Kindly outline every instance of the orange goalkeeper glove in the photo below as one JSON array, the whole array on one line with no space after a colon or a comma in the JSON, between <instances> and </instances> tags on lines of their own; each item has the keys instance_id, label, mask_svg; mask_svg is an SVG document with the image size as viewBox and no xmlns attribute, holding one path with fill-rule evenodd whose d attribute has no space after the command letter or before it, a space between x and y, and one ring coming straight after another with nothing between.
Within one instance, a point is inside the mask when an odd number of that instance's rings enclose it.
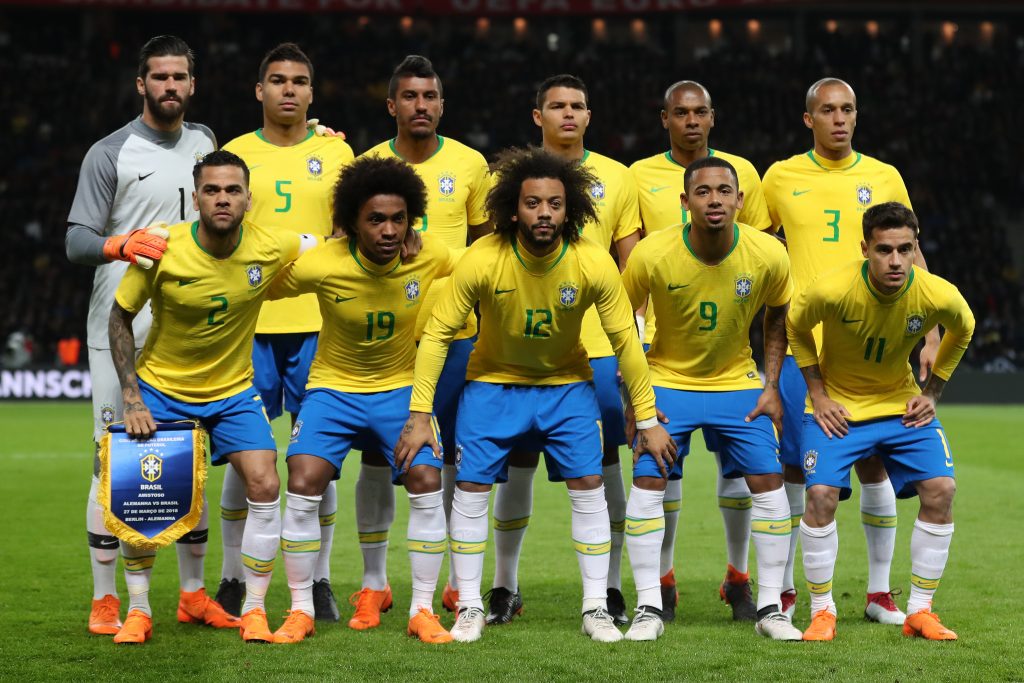
<instances>
[{"instance_id":1,"label":"orange goalkeeper glove","mask_svg":"<svg viewBox=\"0 0 1024 683\"><path fill-rule=\"evenodd\" d=\"M151 268L156 260L160 259L167 246L167 240L169 233L164 222L160 222L145 228L137 229L123 235L112 236L105 241L103 248L103 255L109 261L121 260L136 264L145 269Z\"/></svg>"}]
</instances>

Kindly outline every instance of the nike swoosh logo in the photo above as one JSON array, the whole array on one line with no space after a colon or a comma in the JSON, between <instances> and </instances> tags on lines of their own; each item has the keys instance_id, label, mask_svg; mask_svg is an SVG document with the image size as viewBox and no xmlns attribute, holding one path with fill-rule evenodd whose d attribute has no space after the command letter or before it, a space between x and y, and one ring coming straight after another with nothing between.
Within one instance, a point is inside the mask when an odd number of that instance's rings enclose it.
<instances>
[{"instance_id":1,"label":"nike swoosh logo","mask_svg":"<svg viewBox=\"0 0 1024 683\"><path fill-rule=\"evenodd\" d=\"M282 546L282 550L289 551L304 547L301 544L286 543Z\"/></svg>"},{"instance_id":2,"label":"nike swoosh logo","mask_svg":"<svg viewBox=\"0 0 1024 683\"><path fill-rule=\"evenodd\" d=\"M191 284L192 284L198 281L198 278L194 278L192 279L179 279L178 284L180 286L185 286Z\"/></svg>"},{"instance_id":3,"label":"nike swoosh logo","mask_svg":"<svg viewBox=\"0 0 1024 683\"><path fill-rule=\"evenodd\" d=\"M842 321L842 322L847 324L861 322L864 320L862 319L848 319L844 317L843 316Z\"/></svg>"},{"instance_id":4,"label":"nike swoosh logo","mask_svg":"<svg viewBox=\"0 0 1024 683\"><path fill-rule=\"evenodd\" d=\"M631 524L627 524L625 528L625 532L634 532L642 529L644 525L640 524L638 525Z\"/></svg>"},{"instance_id":5,"label":"nike swoosh logo","mask_svg":"<svg viewBox=\"0 0 1024 683\"><path fill-rule=\"evenodd\" d=\"M145 175L141 173L138 174L138 180L141 182L155 173L155 171L145 174Z\"/></svg>"},{"instance_id":6,"label":"nike swoosh logo","mask_svg":"<svg viewBox=\"0 0 1024 683\"><path fill-rule=\"evenodd\" d=\"M466 546L461 544L457 544L452 548L456 552L463 552L475 550L477 546Z\"/></svg>"},{"instance_id":7,"label":"nike swoosh logo","mask_svg":"<svg viewBox=\"0 0 1024 683\"><path fill-rule=\"evenodd\" d=\"M250 172L255 169L260 167L263 165L251 165L253 166L249 166L249 168Z\"/></svg>"},{"instance_id":8,"label":"nike swoosh logo","mask_svg":"<svg viewBox=\"0 0 1024 683\"><path fill-rule=\"evenodd\" d=\"M783 530L790 527L784 524L769 524L768 529L771 531L779 530Z\"/></svg>"},{"instance_id":9,"label":"nike swoosh logo","mask_svg":"<svg viewBox=\"0 0 1024 683\"><path fill-rule=\"evenodd\" d=\"M119 541L115 538L113 541L101 540L99 543L100 547L107 548L117 547L119 545Z\"/></svg>"},{"instance_id":10,"label":"nike swoosh logo","mask_svg":"<svg viewBox=\"0 0 1024 683\"><path fill-rule=\"evenodd\" d=\"M516 288L508 289L499 289L497 287L494 291L494 295L499 295L508 293L516 291Z\"/></svg>"},{"instance_id":11,"label":"nike swoosh logo","mask_svg":"<svg viewBox=\"0 0 1024 683\"><path fill-rule=\"evenodd\" d=\"M800 196L807 193L811 191L810 189L806 190L799 191L794 189L792 193L794 197Z\"/></svg>"},{"instance_id":12,"label":"nike swoosh logo","mask_svg":"<svg viewBox=\"0 0 1024 683\"><path fill-rule=\"evenodd\" d=\"M685 288L689 286L689 284L669 284L668 286L668 290L670 291L674 291L680 289Z\"/></svg>"},{"instance_id":13,"label":"nike swoosh logo","mask_svg":"<svg viewBox=\"0 0 1024 683\"><path fill-rule=\"evenodd\" d=\"M357 297L348 297L336 296L336 303L344 302L352 300L356 298Z\"/></svg>"},{"instance_id":14,"label":"nike swoosh logo","mask_svg":"<svg viewBox=\"0 0 1024 683\"><path fill-rule=\"evenodd\" d=\"M649 191L653 194L658 192L662 190L670 188L672 186L661 186L657 187L651 187Z\"/></svg>"},{"instance_id":15,"label":"nike swoosh logo","mask_svg":"<svg viewBox=\"0 0 1024 683\"><path fill-rule=\"evenodd\" d=\"M586 552L598 552L604 550L605 548L604 546L596 547L591 546L587 546L586 548Z\"/></svg>"}]
</instances>

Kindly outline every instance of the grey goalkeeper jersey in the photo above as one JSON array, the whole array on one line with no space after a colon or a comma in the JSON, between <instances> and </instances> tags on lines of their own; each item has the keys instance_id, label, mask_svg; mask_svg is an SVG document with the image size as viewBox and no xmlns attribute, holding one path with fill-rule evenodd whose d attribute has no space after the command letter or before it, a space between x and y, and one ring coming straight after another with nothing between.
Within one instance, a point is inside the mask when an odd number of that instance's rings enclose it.
<instances>
[{"instance_id":1,"label":"grey goalkeeper jersey","mask_svg":"<svg viewBox=\"0 0 1024 683\"><path fill-rule=\"evenodd\" d=\"M96 266L88 318L88 347L100 349L109 349L108 321L116 290L129 264L121 261L107 263L102 255L102 244L106 238L161 221L171 224L198 219L192 203L192 168L197 161L217 148L214 136L208 127L186 122L180 130L172 133L157 131L145 125L139 117L96 143L89 150L82 165L75 197L68 218L66 249L70 261ZM148 306L136 316L133 327L137 344L142 345L151 323L151 313Z\"/></svg>"}]
</instances>

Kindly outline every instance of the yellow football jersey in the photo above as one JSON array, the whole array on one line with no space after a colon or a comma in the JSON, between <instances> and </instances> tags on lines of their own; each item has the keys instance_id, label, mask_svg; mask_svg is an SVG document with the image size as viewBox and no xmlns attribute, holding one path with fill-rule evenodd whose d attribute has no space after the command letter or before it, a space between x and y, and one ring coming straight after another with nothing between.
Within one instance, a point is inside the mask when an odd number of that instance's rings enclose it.
<instances>
[{"instance_id":1,"label":"yellow football jersey","mask_svg":"<svg viewBox=\"0 0 1024 683\"><path fill-rule=\"evenodd\" d=\"M250 170L250 188L252 195L252 206L246 217L255 223L271 228L318 235L330 235L333 230L332 212L334 187L343 167L354 158L352 150L344 140L336 137L315 136L312 130L304 141L289 147L281 147L268 142L260 129L231 140L223 147L244 159ZM269 334L317 332L321 327L320 313L314 295L287 302L266 302L261 310L256 331Z\"/></svg>"},{"instance_id":2,"label":"yellow football jersey","mask_svg":"<svg viewBox=\"0 0 1024 683\"><path fill-rule=\"evenodd\" d=\"M408 263L397 257L387 265L377 265L360 255L355 243L347 239L334 239L305 253L287 268L273 283L270 298L292 297L307 293L315 293L324 322L306 389L325 388L354 393L374 393L411 385L416 352L415 322L425 294L435 279L451 274L458 252L424 235L422 251Z\"/></svg>"},{"instance_id":3,"label":"yellow football jersey","mask_svg":"<svg viewBox=\"0 0 1024 683\"><path fill-rule=\"evenodd\" d=\"M642 221L647 235L660 230L689 222L688 212L682 207L680 197L684 192L683 176L686 168L673 159L670 150L638 161L630 166L639 194L639 204ZM744 158L709 148L709 156L715 156L729 162L736 170L740 189L744 194L744 206L736 216L737 221L761 230L769 229L771 224L761 185L761 179L753 165ZM644 343L651 344L656 330L656 316L650 306L646 313Z\"/></svg>"},{"instance_id":4,"label":"yellow football jersey","mask_svg":"<svg viewBox=\"0 0 1024 683\"><path fill-rule=\"evenodd\" d=\"M624 284L632 306L637 309L649 300L661 324L647 355L653 385L683 390L724 391L762 388L762 383L751 354L749 331L753 319L762 306L784 306L790 299L793 289L788 258L781 243L772 236L743 224L733 226L734 246L724 260L716 265L707 265L692 252L689 240L691 227L688 223L648 235L633 251L623 275Z\"/></svg>"},{"instance_id":5,"label":"yellow football jersey","mask_svg":"<svg viewBox=\"0 0 1024 683\"><path fill-rule=\"evenodd\" d=\"M621 364L624 379L636 406L638 419L653 416L654 398L642 349L635 334L633 317L616 265L607 250L585 238L573 243L566 241L548 256L537 259L503 235L493 234L476 241L461 259L433 311L420 343L411 410L429 412L432 403L434 383L441 370L436 349L451 340L479 301L481 333L469 360L466 379L501 384L538 385L558 385L591 380L592 372L579 334L585 310L596 305L605 333L622 340L624 347Z\"/></svg>"},{"instance_id":6,"label":"yellow football jersey","mask_svg":"<svg viewBox=\"0 0 1024 683\"><path fill-rule=\"evenodd\" d=\"M440 241L452 249L465 248L468 241L468 226L485 224L488 219L484 204L491 183L486 159L477 151L453 139L438 136L439 146L433 155L424 162L412 165L425 184L428 196L427 215L415 225L415 229ZM439 294L445 283L443 278L435 281L421 306L416 328L416 339L420 337ZM400 158L392 139L369 149L363 156L394 157ZM471 338L478 331L475 316L470 316L464 329L459 332L457 339Z\"/></svg>"},{"instance_id":7,"label":"yellow football jersey","mask_svg":"<svg viewBox=\"0 0 1024 683\"><path fill-rule=\"evenodd\" d=\"M597 209L598 223L586 223L582 234L609 252L614 243L639 231L641 226L636 186L627 167L611 158L586 150L580 164L594 174L600 181L589 189ZM612 347L603 329L597 309L588 310L584 318L581 338L589 358L599 358L613 355Z\"/></svg>"},{"instance_id":8,"label":"yellow football jersey","mask_svg":"<svg viewBox=\"0 0 1024 683\"><path fill-rule=\"evenodd\" d=\"M153 313L152 327L136 365L139 377L166 395L187 402L207 402L230 397L251 386L253 337L261 305L276 274L298 255L300 244L298 232L273 232L246 221L242 224L239 244L229 257L220 260L206 252L198 242L198 222L171 225L167 251L151 270L129 267L115 294L116 302L126 311L137 312L150 300Z\"/></svg>"},{"instance_id":9,"label":"yellow football jersey","mask_svg":"<svg viewBox=\"0 0 1024 683\"><path fill-rule=\"evenodd\" d=\"M905 414L907 400L921 393L908 360L911 351L930 329L939 323L945 328L933 372L942 379L948 380L965 351L973 333L975 320L965 300L954 285L922 269L913 268L904 287L893 295L883 295L870 282L867 260L849 262L837 270L822 275L794 299L787 320L787 330L795 359L800 368L819 363L829 397L845 406L855 421ZM799 335L810 331L821 322L823 330L823 341L817 351L807 346ZM808 397L806 412L811 412L811 403Z\"/></svg>"}]
</instances>

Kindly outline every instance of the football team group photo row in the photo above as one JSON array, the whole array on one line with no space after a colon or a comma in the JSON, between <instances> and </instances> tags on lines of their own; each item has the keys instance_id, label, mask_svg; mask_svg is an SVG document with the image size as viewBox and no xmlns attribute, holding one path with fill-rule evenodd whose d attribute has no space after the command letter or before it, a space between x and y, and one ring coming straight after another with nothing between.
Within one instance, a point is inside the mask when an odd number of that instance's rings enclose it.
<instances>
[{"instance_id":1,"label":"football team group photo row","mask_svg":"<svg viewBox=\"0 0 1024 683\"><path fill-rule=\"evenodd\" d=\"M395 135L356 156L328 111L312 119L315 67L299 45L286 42L249 57L256 101L237 105L262 109L262 127L222 144L207 126L186 120L191 99L202 95L193 52L181 38L161 34L141 46L135 85L142 114L90 146L67 220L67 259L95 268L87 341L96 448L85 518L94 591L87 629L121 644L146 642L166 617L150 609L150 583L159 548L175 546L180 583L177 621L238 631L245 642L292 644L315 638L317 628L375 629L397 600L408 609L408 635L428 644L477 642L492 627L522 628L519 558L532 517L534 480L543 455L547 478L567 490L580 584L578 628L594 642L657 640L676 618L675 540L680 522L683 469L697 429L717 464L716 491L727 556L718 596L761 637L781 642L836 639L837 507L852 495L851 471L856 471L867 566L863 615L883 628L929 640L957 639L932 608L953 538L954 462L935 407L974 334L975 318L957 287L928 270L907 188L896 168L855 149L857 86L824 73L793 106L808 148L792 156L784 149L762 177L745 157L710 146L716 116L711 92L684 74L660 94L665 151L627 166L585 146L591 112L587 84L572 74L551 74L521 106L538 134L490 158L443 132L443 67L420 55L396 55L381 113L394 119ZM362 578L351 609L339 610L330 579L338 506L354 506L360 555L334 558ZM920 501L910 537L910 589L904 604L890 582L900 498ZM391 586L386 564L398 486L408 499L407 558L411 584ZM204 574L214 494L223 557L219 585L207 593ZM282 564L291 602L281 624L268 620L267 589ZM280 417L291 422L283 482L271 422ZM342 469L357 469L353 500L338 500ZM206 492L207 462L224 470L222 490ZM623 595L623 550L635 585L635 606ZM490 589L483 588L487 554L495 564ZM807 582L793 581L798 561Z\"/></svg>"}]
</instances>

